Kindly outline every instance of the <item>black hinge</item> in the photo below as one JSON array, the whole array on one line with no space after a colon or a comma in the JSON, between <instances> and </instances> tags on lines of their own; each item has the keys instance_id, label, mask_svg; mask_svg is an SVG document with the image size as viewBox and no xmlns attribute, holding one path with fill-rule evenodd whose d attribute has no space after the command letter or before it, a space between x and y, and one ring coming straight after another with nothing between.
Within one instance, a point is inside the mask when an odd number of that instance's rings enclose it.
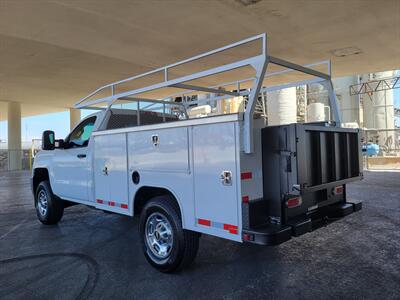
<instances>
[{"instance_id":1,"label":"black hinge","mask_svg":"<svg viewBox=\"0 0 400 300\"><path fill-rule=\"evenodd\" d=\"M296 157L296 152L286 151L287 150L282 150L281 149L280 154L283 155L287 156L286 161L286 167L285 171L288 172L292 172L291 156Z\"/></svg>"}]
</instances>

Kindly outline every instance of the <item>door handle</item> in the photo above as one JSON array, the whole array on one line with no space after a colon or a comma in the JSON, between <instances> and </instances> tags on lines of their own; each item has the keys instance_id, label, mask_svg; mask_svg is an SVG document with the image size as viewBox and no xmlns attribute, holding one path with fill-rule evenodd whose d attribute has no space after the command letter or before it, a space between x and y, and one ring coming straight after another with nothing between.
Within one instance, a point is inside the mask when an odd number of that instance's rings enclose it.
<instances>
[{"instance_id":1,"label":"door handle","mask_svg":"<svg viewBox=\"0 0 400 300\"><path fill-rule=\"evenodd\" d=\"M86 154L78 154L77 157L81 159L82 158L86 158Z\"/></svg>"}]
</instances>

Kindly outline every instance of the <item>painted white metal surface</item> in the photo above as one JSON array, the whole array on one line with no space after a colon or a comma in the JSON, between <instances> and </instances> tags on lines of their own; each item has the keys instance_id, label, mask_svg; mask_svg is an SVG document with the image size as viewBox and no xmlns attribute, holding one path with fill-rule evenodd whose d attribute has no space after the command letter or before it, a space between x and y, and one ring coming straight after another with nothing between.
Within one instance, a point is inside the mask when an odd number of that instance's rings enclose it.
<instances>
[{"instance_id":1,"label":"painted white metal surface","mask_svg":"<svg viewBox=\"0 0 400 300\"><path fill-rule=\"evenodd\" d=\"M254 153L250 154L240 153L240 173L246 174L251 173L251 178L245 177L248 179L241 180L241 202L251 202L255 200L263 198L263 187L262 164L262 156L261 133L261 129L265 126L264 119L259 119L255 120L254 125L253 131L254 137Z\"/></svg>"},{"instance_id":2,"label":"painted white metal surface","mask_svg":"<svg viewBox=\"0 0 400 300\"><path fill-rule=\"evenodd\" d=\"M108 136L98 136L94 138L94 179L96 206L99 208L125 214L129 214L128 182L127 150L126 134L115 134Z\"/></svg>"},{"instance_id":3,"label":"painted white metal surface","mask_svg":"<svg viewBox=\"0 0 400 300\"><path fill-rule=\"evenodd\" d=\"M240 175L237 171L237 153L239 150L238 136L236 127L236 123L231 123L213 124L193 127L193 142L194 178L193 176L196 225L204 232L234 240L241 240L240 232L241 228L240 220L241 210L239 203ZM231 175L231 181L225 184L221 178L222 172L229 172ZM234 234L223 228L225 224L239 227L238 231ZM206 222L202 224L201 220L205 220ZM207 221L211 221L208 226Z\"/></svg>"},{"instance_id":4,"label":"painted white metal surface","mask_svg":"<svg viewBox=\"0 0 400 300\"><path fill-rule=\"evenodd\" d=\"M190 173L189 158L188 129L187 127L179 127L177 128L151 130L136 132L132 132L128 134L128 139L129 159L131 171L137 170L157 172L180 173Z\"/></svg>"},{"instance_id":5,"label":"painted white metal surface","mask_svg":"<svg viewBox=\"0 0 400 300\"><path fill-rule=\"evenodd\" d=\"M91 164L92 156L91 144L87 147L64 149L55 149L53 152L53 157L51 165L52 171L52 176L51 180L53 192L59 197L67 199L74 199L84 201L90 201L89 189L90 185L90 178L92 174ZM82 154L87 156L82 158L78 158L78 155L82 155Z\"/></svg>"},{"instance_id":6,"label":"painted white metal surface","mask_svg":"<svg viewBox=\"0 0 400 300\"><path fill-rule=\"evenodd\" d=\"M239 113L224 115L216 116L212 116L203 118L195 119L184 120L180 121L147 125L125 128L116 129L100 131L95 131L91 134L95 136L100 135L108 135L117 133L138 132L151 130L155 130L169 128L187 127L192 126L210 124L230 122L241 120L243 120L243 115Z\"/></svg>"}]
</instances>

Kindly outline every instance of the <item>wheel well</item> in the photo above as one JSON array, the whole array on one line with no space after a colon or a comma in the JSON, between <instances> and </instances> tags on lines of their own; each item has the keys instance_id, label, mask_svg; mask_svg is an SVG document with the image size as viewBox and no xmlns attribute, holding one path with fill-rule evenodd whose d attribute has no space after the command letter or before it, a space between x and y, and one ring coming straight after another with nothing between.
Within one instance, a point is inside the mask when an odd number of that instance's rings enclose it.
<instances>
[{"instance_id":1,"label":"wheel well","mask_svg":"<svg viewBox=\"0 0 400 300\"><path fill-rule=\"evenodd\" d=\"M178 210L180 217L181 213L179 204L174 195L168 190L164 188L154 187L144 186L139 189L136 194L134 200L134 214L136 215L140 214L147 201L157 196L167 195L171 197L174 201Z\"/></svg>"},{"instance_id":2,"label":"wheel well","mask_svg":"<svg viewBox=\"0 0 400 300\"><path fill-rule=\"evenodd\" d=\"M33 191L35 194L38 184L39 186L39 183L45 180L49 180L49 176L48 171L46 168L38 168L34 170L33 182L32 189L33 187Z\"/></svg>"}]
</instances>

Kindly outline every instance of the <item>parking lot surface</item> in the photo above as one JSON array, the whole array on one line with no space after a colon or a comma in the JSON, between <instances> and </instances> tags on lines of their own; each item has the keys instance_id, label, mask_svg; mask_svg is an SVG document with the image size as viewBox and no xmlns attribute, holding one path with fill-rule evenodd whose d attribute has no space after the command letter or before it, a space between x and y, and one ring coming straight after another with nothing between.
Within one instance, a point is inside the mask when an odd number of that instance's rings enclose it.
<instances>
[{"instance_id":1,"label":"parking lot surface","mask_svg":"<svg viewBox=\"0 0 400 300\"><path fill-rule=\"evenodd\" d=\"M192 267L177 274L162 274L152 268L145 260L140 247L137 229L138 219L103 212L80 205L66 209L62 221L56 226L43 226L36 218L29 182L29 172L16 172L0 173L0 299L96 299L103 298L124 299L128 298L149 299L191 299L195 298L210 299L218 298L235 299L249 298L304 299L356 298L377 299L400 299L400 172L364 172L365 180L347 186L349 197L363 201L363 209L359 212L312 232L277 246L269 247L237 243L202 235L198 256Z\"/></svg>"}]
</instances>

